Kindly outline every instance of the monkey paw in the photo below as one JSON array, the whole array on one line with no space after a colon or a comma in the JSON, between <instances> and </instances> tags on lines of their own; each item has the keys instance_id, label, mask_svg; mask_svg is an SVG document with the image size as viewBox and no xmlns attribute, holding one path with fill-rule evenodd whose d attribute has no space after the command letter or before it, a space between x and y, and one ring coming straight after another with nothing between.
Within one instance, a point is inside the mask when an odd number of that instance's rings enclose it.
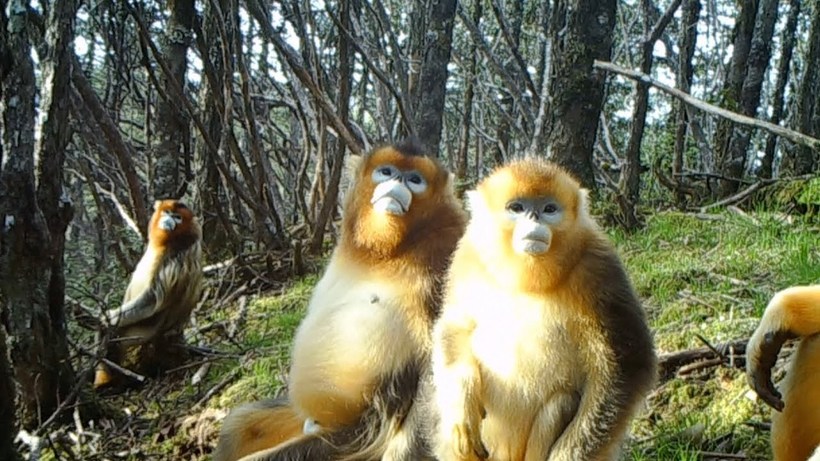
<instances>
[{"instance_id":1,"label":"monkey paw","mask_svg":"<svg viewBox=\"0 0 820 461\"><path fill-rule=\"evenodd\" d=\"M452 447L455 457L453 458L463 461L471 461L484 460L489 458L489 454L482 442L477 428L468 424L457 424L452 429L451 437Z\"/></svg>"}]
</instances>

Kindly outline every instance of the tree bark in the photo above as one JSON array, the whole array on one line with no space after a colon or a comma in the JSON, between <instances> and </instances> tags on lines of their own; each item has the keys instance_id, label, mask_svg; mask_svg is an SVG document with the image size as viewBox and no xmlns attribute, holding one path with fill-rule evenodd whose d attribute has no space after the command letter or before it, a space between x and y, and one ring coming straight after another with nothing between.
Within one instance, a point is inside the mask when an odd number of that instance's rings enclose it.
<instances>
[{"instance_id":1,"label":"tree bark","mask_svg":"<svg viewBox=\"0 0 820 461\"><path fill-rule=\"evenodd\" d=\"M781 41L782 45L774 94L772 98L772 114L769 122L779 124L784 114L784 97L790 74L791 63L796 37L796 32L801 6L801 0L791 0L791 6L785 27L782 32ZM773 173L773 166L778 137L772 134L768 134L758 177L766 179L771 178Z\"/></svg>"},{"instance_id":2,"label":"tree bark","mask_svg":"<svg viewBox=\"0 0 820 461\"><path fill-rule=\"evenodd\" d=\"M62 392L70 388L76 379L69 360L65 312L65 288L64 255L66 230L74 214L74 208L64 189L64 169L67 147L71 137L69 119L71 109L70 84L73 55L74 21L78 5L75 0L61 0L50 7L45 37L47 54L40 57L43 83L40 95L41 128L39 141L35 147L35 157L38 161L37 169L38 177L37 201L47 223L51 239L50 258L52 262L48 287L48 303L53 336L44 339L50 343L56 355L65 361L60 363L57 388Z\"/></svg>"},{"instance_id":3,"label":"tree bark","mask_svg":"<svg viewBox=\"0 0 820 461\"><path fill-rule=\"evenodd\" d=\"M7 346L6 322L4 319L7 315L5 303L0 296L0 459L7 459L11 461L18 461L22 459L15 449L14 443L18 428L15 412L16 408L16 397L18 393L15 385L9 352ZM0 0L0 100L4 100L5 77L10 73L13 67L13 58L7 42L8 38L6 8L6 0ZM3 165L3 152L2 143L0 143L0 165ZM0 233L0 245L2 242L3 233ZM0 182L0 190L3 190L3 186Z\"/></svg>"},{"instance_id":4,"label":"tree bark","mask_svg":"<svg viewBox=\"0 0 820 461\"><path fill-rule=\"evenodd\" d=\"M66 348L64 324L59 324L63 312L51 313L49 286L52 280L53 254L49 229L42 211L37 204L34 170L35 78L28 37L36 36L27 14L27 2L15 0L9 5L8 38L14 65L4 80L2 105L4 162L0 174L0 215L3 219L0 235L0 309L8 335L8 344L16 381L23 392L18 396L18 419L26 429L33 430L56 409L69 394L74 378ZM60 26L59 8L55 7L48 21L49 29L70 30ZM61 37L63 47L71 43L70 37ZM55 105L50 105L43 110L50 111Z\"/></svg>"},{"instance_id":5,"label":"tree bark","mask_svg":"<svg viewBox=\"0 0 820 461\"><path fill-rule=\"evenodd\" d=\"M428 154L438 158L442 128L448 73L447 67L450 61L452 42L452 35L455 16L456 0L428 0L427 29L419 32L424 34L424 43L422 53L422 61L418 84L414 92L415 106L414 123L417 135Z\"/></svg>"},{"instance_id":6,"label":"tree bark","mask_svg":"<svg viewBox=\"0 0 820 461\"><path fill-rule=\"evenodd\" d=\"M760 0L759 9L757 16L744 78L740 93L740 112L750 117L755 117L758 109L763 82L771 55L771 44L778 13L779 0ZM753 131L746 127L737 127L732 132L729 148L724 159L722 172L723 176L730 178L742 178L745 174L747 162L747 153ZM721 185L721 196L728 196L737 192L740 182L733 180L722 180Z\"/></svg>"},{"instance_id":7,"label":"tree bark","mask_svg":"<svg viewBox=\"0 0 820 461\"><path fill-rule=\"evenodd\" d=\"M172 96L158 100L155 132L160 144L155 149L155 157L151 174L151 196L155 199L180 198L186 191L186 178L180 176L183 171L184 156L190 155L189 143L190 125L183 108ZM188 49L191 39L194 14L194 0L173 0L167 2L169 13L162 49L162 54L171 71L171 75L162 74L163 94L174 95L170 85L178 85L184 91L186 78Z\"/></svg>"},{"instance_id":8,"label":"tree bark","mask_svg":"<svg viewBox=\"0 0 820 461\"><path fill-rule=\"evenodd\" d=\"M804 59L805 67L796 99L795 129L805 134L816 137L820 137L820 70L816 64L820 61L820 9L815 5L812 16L807 51ZM802 175L816 172L820 164L818 149L812 149L805 146L795 146L787 150L783 158L782 175Z\"/></svg>"},{"instance_id":9,"label":"tree bark","mask_svg":"<svg viewBox=\"0 0 820 461\"><path fill-rule=\"evenodd\" d=\"M730 111L737 112L740 106L740 96L746 73L746 69L755 27L755 20L758 10L759 0L747 0L740 3L740 10L736 22L734 32L733 52L721 95L720 106ZM729 159L729 149L734 125L729 120L719 120L717 126L714 138L714 143L716 168L721 172L727 169L727 163ZM718 197L730 195L737 187L734 181L721 181L716 191Z\"/></svg>"},{"instance_id":10,"label":"tree bark","mask_svg":"<svg viewBox=\"0 0 820 461\"><path fill-rule=\"evenodd\" d=\"M603 103L603 96L606 73L593 68L593 60L610 60L612 45L612 34L616 18L616 0L556 0L551 23L552 49L552 62L550 91L553 99L551 110L551 130L548 142L551 157L578 177L583 186L594 190L593 149L599 121L599 116Z\"/></svg>"}]
</instances>

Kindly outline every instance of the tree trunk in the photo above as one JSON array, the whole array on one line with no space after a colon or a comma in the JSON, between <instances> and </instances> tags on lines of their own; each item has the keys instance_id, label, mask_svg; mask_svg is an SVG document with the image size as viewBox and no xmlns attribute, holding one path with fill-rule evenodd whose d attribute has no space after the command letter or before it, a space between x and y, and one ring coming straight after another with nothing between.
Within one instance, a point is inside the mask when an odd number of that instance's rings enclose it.
<instances>
[{"instance_id":1,"label":"tree trunk","mask_svg":"<svg viewBox=\"0 0 820 461\"><path fill-rule=\"evenodd\" d=\"M15 398L17 391L14 385L12 369L10 365L11 362L6 345L7 337L5 327L0 323L0 459L11 461L17 461L22 459L16 451L14 441L17 432L17 427L15 415Z\"/></svg>"},{"instance_id":2,"label":"tree trunk","mask_svg":"<svg viewBox=\"0 0 820 461\"><path fill-rule=\"evenodd\" d=\"M640 178L643 167L640 160L641 148L648 106L649 92L649 85L639 80L636 84L636 93L629 142L626 150L620 183L618 200L624 229L631 231L636 229L641 224L637 213L640 190ZM641 71L648 76L651 72L653 61L653 51L655 43L679 6L682 0L675 0L653 28L650 21L651 7L648 0L642 0L642 5L644 20L644 39L641 45Z\"/></svg>"},{"instance_id":3,"label":"tree trunk","mask_svg":"<svg viewBox=\"0 0 820 461\"><path fill-rule=\"evenodd\" d=\"M553 99L551 110L551 130L548 143L550 153L553 159L573 173L586 188L594 189L593 150L603 99L605 72L592 69L594 59L609 61L611 55L613 30L616 18L616 0L556 0L551 22L552 50L552 62L550 91Z\"/></svg>"},{"instance_id":4,"label":"tree trunk","mask_svg":"<svg viewBox=\"0 0 820 461\"><path fill-rule=\"evenodd\" d=\"M678 89L686 93L690 93L694 69L692 64L697 38L697 28L701 7L701 0L685 0L682 9L681 29L679 40L679 70L676 82ZM673 177L676 182L681 180L680 175L683 171L685 162L686 138L688 127L688 114L685 104L679 100L676 104L676 127L673 164L672 169ZM676 200L679 207L683 205L685 198L684 193L676 192Z\"/></svg>"},{"instance_id":5,"label":"tree trunk","mask_svg":"<svg viewBox=\"0 0 820 461\"><path fill-rule=\"evenodd\" d=\"M418 84L414 92L415 106L414 123L417 135L428 153L433 156L439 157L439 147L442 130L444 107L448 74L447 67L450 60L453 28L455 16L456 0L428 0L432 3L429 8L427 19L428 29L418 32L424 34L424 44L422 52L422 61Z\"/></svg>"},{"instance_id":6,"label":"tree trunk","mask_svg":"<svg viewBox=\"0 0 820 461\"><path fill-rule=\"evenodd\" d=\"M35 96L35 78L28 37L35 36L27 17L27 1L13 0L9 6L8 41L15 65L4 79L2 104L4 161L0 175L0 214L4 220L0 233L0 293L2 316L9 336L8 341L16 381L23 392L19 395L18 418L26 429L33 430L54 412L63 399L69 395L74 378L65 346L65 325L60 323L62 312L51 313L49 289L54 261L48 225L36 201L34 151ZM49 29L69 30L57 25L63 18L52 16L61 8L54 8L48 21ZM61 44L70 44L72 38L61 37ZM47 35L51 37L54 31L49 30ZM43 108L48 111L55 106ZM54 94L60 94L55 87Z\"/></svg>"},{"instance_id":7,"label":"tree trunk","mask_svg":"<svg viewBox=\"0 0 820 461\"><path fill-rule=\"evenodd\" d=\"M763 81L767 70L771 54L771 46L777 15L779 0L760 0L760 4L746 67L746 73L740 93L740 113L755 118L759 104ZM747 163L747 152L753 130L748 127L738 127L733 130L727 154L724 160L722 172L723 176L730 178L743 178ZM740 182L731 180L723 180L721 186L722 195L727 196L737 192Z\"/></svg>"},{"instance_id":8,"label":"tree trunk","mask_svg":"<svg viewBox=\"0 0 820 461\"><path fill-rule=\"evenodd\" d=\"M467 176L468 160L468 156L470 140L474 92L478 71L477 65L478 50L475 41L471 41L469 47L467 59L468 59L468 66L465 77L465 84L462 122L459 147L456 162L455 174L459 184L463 184ZM472 19L474 24L479 24L483 15L482 0L477 0L473 2L473 14Z\"/></svg>"},{"instance_id":9,"label":"tree trunk","mask_svg":"<svg viewBox=\"0 0 820 461\"><path fill-rule=\"evenodd\" d=\"M5 303L0 298L0 459L6 459L10 461L17 461L22 459L16 451L14 442L18 427L15 415L15 403L17 394L7 344L6 323L1 318L7 315ZM0 100L3 100L5 79L13 67L13 59L7 42L8 36L7 28L8 20L6 14L6 0L0 0ZM3 165L3 154L2 143L0 143L0 165ZM3 190L3 186L0 182L0 190ZM0 239L4 235L0 234Z\"/></svg>"},{"instance_id":10,"label":"tree trunk","mask_svg":"<svg viewBox=\"0 0 820 461\"><path fill-rule=\"evenodd\" d=\"M806 54L804 59L805 67L796 99L795 126L796 130L815 137L820 137L820 69L815 63L820 62L820 8L815 5L811 21L809 41ZM792 146L784 155L781 175L799 175L815 173L820 165L818 152L808 147L800 146Z\"/></svg>"},{"instance_id":11,"label":"tree trunk","mask_svg":"<svg viewBox=\"0 0 820 461\"><path fill-rule=\"evenodd\" d=\"M733 51L727 75L723 85L722 97L720 106L729 110L738 111L740 104L740 96L746 73L746 68L751 46L759 0L747 0L740 3L740 9L734 31ZM718 171L723 172L729 159L729 147L732 137L733 125L731 121L722 118L718 120L714 140L715 160ZM730 195L737 187L734 181L720 181L716 194L719 197Z\"/></svg>"},{"instance_id":12,"label":"tree trunk","mask_svg":"<svg viewBox=\"0 0 820 461\"><path fill-rule=\"evenodd\" d=\"M158 101L155 132L160 144L155 149L155 158L151 175L152 197L156 199L179 198L184 194L186 187L185 179L180 176L185 155L190 155L189 149L184 149L189 142L189 123L182 106L173 96L174 92L167 90L163 92L170 97ZM194 13L194 0L174 0L167 2L169 13L162 50L163 57L170 69L172 75L162 74L162 84L166 89L175 84L184 91L187 67L187 54L192 32Z\"/></svg>"},{"instance_id":13,"label":"tree trunk","mask_svg":"<svg viewBox=\"0 0 820 461\"><path fill-rule=\"evenodd\" d=\"M772 113L770 123L779 124L783 117L785 90L789 80L791 64L795 43L798 20L801 8L801 0L791 0L791 6L786 25L783 30L781 39L782 47L778 68L777 80L775 86L775 91L772 97ZM768 134L760 169L757 175L761 178L771 178L773 173L773 165L778 137L773 134Z\"/></svg>"},{"instance_id":14,"label":"tree trunk","mask_svg":"<svg viewBox=\"0 0 820 461\"><path fill-rule=\"evenodd\" d=\"M37 167L38 179L37 200L48 225L51 242L50 255L52 263L48 291L48 305L54 336L47 338L58 357L66 358L60 366L58 389L69 389L75 380L74 371L67 359L69 355L65 314L65 280L64 265L65 233L74 213L74 208L64 190L64 178L63 173L66 155L66 149L71 137L69 119L71 106L70 91L70 80L73 55L74 21L78 5L74 0L63 0L54 3L49 11L45 38L48 54L40 57L44 83L40 95L40 108L41 132L39 141L35 148L35 156L39 161Z\"/></svg>"}]
</instances>

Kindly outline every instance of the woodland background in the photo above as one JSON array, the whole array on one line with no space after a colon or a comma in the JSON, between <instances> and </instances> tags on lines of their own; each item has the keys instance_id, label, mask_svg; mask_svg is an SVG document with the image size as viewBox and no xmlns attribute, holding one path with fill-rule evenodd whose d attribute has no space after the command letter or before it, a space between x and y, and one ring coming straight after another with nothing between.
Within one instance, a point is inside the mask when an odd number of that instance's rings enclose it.
<instances>
[{"instance_id":1,"label":"woodland background","mask_svg":"<svg viewBox=\"0 0 820 461\"><path fill-rule=\"evenodd\" d=\"M672 212L706 222L726 220L724 210L754 225L794 226L772 238L791 242L805 270L785 281L818 281L817 213L820 197L820 4L810 0L339 0L170 0L166 2L123 0L0 0L1 151L0 157L0 460L44 454L59 459L127 459L142 434L116 418L100 419L129 400L166 398L174 384L111 401L89 394L88 379L98 354L85 318L118 304L126 280L142 251L153 199L179 196L193 208L203 224L208 289L192 322L190 342L205 357L221 357L216 349L235 342L250 299L264 292L287 296L282 286L312 280L337 232L343 158L413 133L454 171L462 191L499 163L524 154L547 156L571 169L595 193L595 210L622 246L654 235L653 220L693 233L682 246L715 230L665 217ZM81 428L132 434L121 445L86 454ZM194 392L199 408L237 376L235 370L212 378L214 386ZM189 451L177 452L175 459L195 459ZM208 368L189 369L200 381ZM758 305L771 291L755 293ZM109 426L88 428L95 421L108 421ZM760 212L778 218L763 223ZM657 250L656 239L643 250Z\"/></svg>"}]
</instances>

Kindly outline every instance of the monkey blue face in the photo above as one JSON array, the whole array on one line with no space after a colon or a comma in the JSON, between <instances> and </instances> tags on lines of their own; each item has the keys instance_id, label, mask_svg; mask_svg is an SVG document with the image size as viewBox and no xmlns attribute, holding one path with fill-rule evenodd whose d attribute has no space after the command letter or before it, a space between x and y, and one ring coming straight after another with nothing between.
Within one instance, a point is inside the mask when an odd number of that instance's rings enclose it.
<instances>
[{"instance_id":1,"label":"monkey blue face","mask_svg":"<svg viewBox=\"0 0 820 461\"><path fill-rule=\"evenodd\" d=\"M545 253L549 250L552 236L550 226L559 224L563 218L564 209L553 197L522 197L510 200L505 206L506 218L514 224L512 235L512 246L515 252L522 254L537 255Z\"/></svg>"},{"instance_id":2,"label":"monkey blue face","mask_svg":"<svg viewBox=\"0 0 820 461\"><path fill-rule=\"evenodd\" d=\"M380 212L400 216L405 214L411 206L413 195L423 193L427 188L427 181L420 172L415 170L403 171L391 164L384 164L376 167L371 174L371 179L376 185L371 200L374 209Z\"/></svg>"},{"instance_id":3,"label":"monkey blue face","mask_svg":"<svg viewBox=\"0 0 820 461\"><path fill-rule=\"evenodd\" d=\"M180 224L183 220L182 216L178 213L172 210L162 210L157 224L159 228L169 232L174 230L178 224Z\"/></svg>"}]
</instances>

